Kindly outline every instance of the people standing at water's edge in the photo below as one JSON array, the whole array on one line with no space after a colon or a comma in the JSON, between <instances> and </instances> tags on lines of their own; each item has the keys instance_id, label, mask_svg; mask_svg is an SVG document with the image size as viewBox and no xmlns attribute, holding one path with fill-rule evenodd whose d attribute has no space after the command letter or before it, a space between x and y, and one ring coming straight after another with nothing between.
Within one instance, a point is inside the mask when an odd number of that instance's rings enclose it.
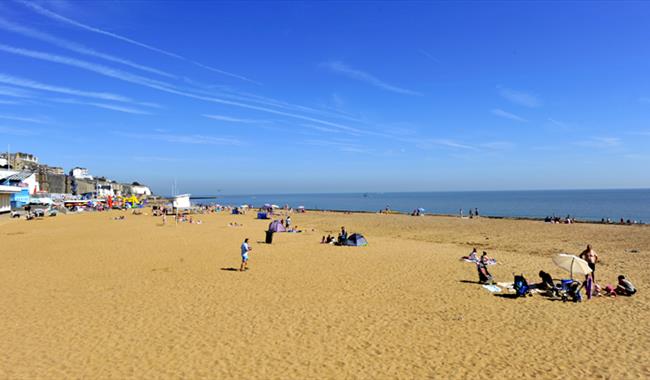
<instances>
[{"instance_id":1,"label":"people standing at water's edge","mask_svg":"<svg viewBox=\"0 0 650 380\"><path fill-rule=\"evenodd\" d=\"M248 267L249 253L252 249L253 248L249 246L248 242L249 238L245 238L244 241L241 246L241 252L242 262L240 267L240 271L248 270Z\"/></svg>"},{"instance_id":2,"label":"people standing at water's edge","mask_svg":"<svg viewBox=\"0 0 650 380\"><path fill-rule=\"evenodd\" d=\"M595 281L595 276L596 264L599 260L599 258L597 254L593 249L590 244L588 244L585 250L581 253L579 257L586 261L591 269L592 269L591 277L592 281L596 282ZM588 277L590 276L586 276L586 280Z\"/></svg>"}]
</instances>

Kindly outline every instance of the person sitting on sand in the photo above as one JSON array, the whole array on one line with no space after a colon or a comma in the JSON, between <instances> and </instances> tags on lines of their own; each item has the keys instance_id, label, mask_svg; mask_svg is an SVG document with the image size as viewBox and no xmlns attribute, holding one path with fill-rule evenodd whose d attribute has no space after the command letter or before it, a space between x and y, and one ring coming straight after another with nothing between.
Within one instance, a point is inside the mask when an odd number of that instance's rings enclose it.
<instances>
[{"instance_id":1,"label":"person sitting on sand","mask_svg":"<svg viewBox=\"0 0 650 380\"><path fill-rule=\"evenodd\" d=\"M617 294L626 296L630 296L634 295L637 291L637 290L633 284L627 279L623 275L619 275L618 278L618 284L615 290Z\"/></svg>"},{"instance_id":2,"label":"person sitting on sand","mask_svg":"<svg viewBox=\"0 0 650 380\"><path fill-rule=\"evenodd\" d=\"M249 238L245 238L244 241L241 246L241 252L242 262L240 267L240 271L243 271L248 270L248 262L249 258L248 254L252 249L253 248L249 246L248 242Z\"/></svg>"},{"instance_id":3,"label":"person sitting on sand","mask_svg":"<svg viewBox=\"0 0 650 380\"><path fill-rule=\"evenodd\" d=\"M545 290L553 290L555 287L553 280L551 276L551 275L544 271L540 270L539 275L541 282L535 285L535 288Z\"/></svg>"},{"instance_id":4,"label":"person sitting on sand","mask_svg":"<svg viewBox=\"0 0 650 380\"><path fill-rule=\"evenodd\" d=\"M345 243L348 237L348 234L343 225L341 228L341 231L338 237L338 243L341 244Z\"/></svg>"},{"instance_id":5,"label":"person sitting on sand","mask_svg":"<svg viewBox=\"0 0 650 380\"><path fill-rule=\"evenodd\" d=\"M325 235L323 235L321 240L321 244L325 244L326 240L326 239Z\"/></svg>"},{"instance_id":6,"label":"person sitting on sand","mask_svg":"<svg viewBox=\"0 0 650 380\"><path fill-rule=\"evenodd\" d=\"M476 250L475 246L468 256L463 256L462 255L461 260L476 262L478 261L478 257L477 248Z\"/></svg>"}]
</instances>

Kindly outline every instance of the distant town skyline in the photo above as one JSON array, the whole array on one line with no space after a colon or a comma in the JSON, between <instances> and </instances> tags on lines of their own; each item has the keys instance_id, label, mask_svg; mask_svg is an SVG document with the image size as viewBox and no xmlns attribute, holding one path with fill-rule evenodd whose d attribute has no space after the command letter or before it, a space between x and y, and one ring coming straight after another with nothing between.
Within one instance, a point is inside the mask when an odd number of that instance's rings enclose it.
<instances>
[{"instance_id":1,"label":"distant town skyline","mask_svg":"<svg viewBox=\"0 0 650 380\"><path fill-rule=\"evenodd\" d=\"M389 2L287 3L28 1L14 0L0 3L0 151L33 153L43 163L68 170L80 165L91 173L124 182L142 181L159 194L169 194L173 182L179 191L202 195L238 194L622 188L650 188L648 144L650 140L650 27L650 2L455 3Z\"/></svg>"}]
</instances>

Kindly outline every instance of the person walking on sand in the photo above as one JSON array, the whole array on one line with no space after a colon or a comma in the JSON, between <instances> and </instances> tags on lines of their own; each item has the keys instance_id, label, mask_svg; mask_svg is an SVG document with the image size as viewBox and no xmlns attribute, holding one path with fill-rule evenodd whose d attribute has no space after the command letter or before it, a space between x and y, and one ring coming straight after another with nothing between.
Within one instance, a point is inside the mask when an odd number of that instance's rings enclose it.
<instances>
[{"instance_id":1,"label":"person walking on sand","mask_svg":"<svg viewBox=\"0 0 650 380\"><path fill-rule=\"evenodd\" d=\"M241 250L242 262L240 267L240 271L243 271L248 270L248 261L249 257L248 254L252 249L253 248L249 246L248 242L249 238L245 238L244 241L241 246Z\"/></svg>"},{"instance_id":2,"label":"person walking on sand","mask_svg":"<svg viewBox=\"0 0 650 380\"><path fill-rule=\"evenodd\" d=\"M591 277L592 280L595 284L595 276L596 264L599 260L597 253L593 249L589 243L585 250L581 253L579 257L587 262L589 266L592 270ZM588 274L586 278L590 277Z\"/></svg>"}]
</instances>

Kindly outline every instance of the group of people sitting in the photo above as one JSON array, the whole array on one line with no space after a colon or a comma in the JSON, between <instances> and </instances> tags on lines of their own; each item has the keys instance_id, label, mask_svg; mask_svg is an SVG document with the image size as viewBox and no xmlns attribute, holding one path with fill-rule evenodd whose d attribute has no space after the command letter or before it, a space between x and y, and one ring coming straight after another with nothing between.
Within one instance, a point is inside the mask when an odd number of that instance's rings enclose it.
<instances>
[{"instance_id":1,"label":"group of people sitting","mask_svg":"<svg viewBox=\"0 0 650 380\"><path fill-rule=\"evenodd\" d=\"M202 221L198 219L194 219L191 215L178 213L180 214L177 214L175 219L176 223L180 223L185 222L191 224L202 224ZM163 219L166 219L165 215L163 215Z\"/></svg>"},{"instance_id":2,"label":"group of people sitting","mask_svg":"<svg viewBox=\"0 0 650 380\"><path fill-rule=\"evenodd\" d=\"M618 295L627 296L631 296L635 294L637 290L630 280L623 275L619 275L616 287L608 285L603 288L599 284L595 283L594 277L595 265L598 260L598 257L589 244L586 249L581 253L580 257L587 261L592 272L586 276L584 283L571 279L569 280L562 280L557 284L550 274L541 270L539 272L540 283L529 284L522 274L515 277L514 288L518 295L529 295L531 290L536 289L544 291L553 296L561 296L565 301L570 299L576 302L582 301L581 291L584 287L587 299L601 295L615 297ZM476 264L480 284L491 285L495 284L494 278L488 269L489 265L496 264L496 260L489 257L484 250L480 258L475 247L469 255L460 258L467 262L472 262Z\"/></svg>"},{"instance_id":3,"label":"group of people sitting","mask_svg":"<svg viewBox=\"0 0 650 380\"><path fill-rule=\"evenodd\" d=\"M548 223L557 224L571 224L575 223L575 219L573 218L569 215L568 214L566 218L561 218L557 216L552 216L554 217L547 216L544 220L544 222Z\"/></svg>"},{"instance_id":4,"label":"group of people sitting","mask_svg":"<svg viewBox=\"0 0 650 380\"><path fill-rule=\"evenodd\" d=\"M341 231L338 236L339 237L335 237L329 234L327 236L322 236L321 243L322 244L328 244L341 245L345 243L348 239L348 233L345 228L344 226L341 227Z\"/></svg>"}]
</instances>

